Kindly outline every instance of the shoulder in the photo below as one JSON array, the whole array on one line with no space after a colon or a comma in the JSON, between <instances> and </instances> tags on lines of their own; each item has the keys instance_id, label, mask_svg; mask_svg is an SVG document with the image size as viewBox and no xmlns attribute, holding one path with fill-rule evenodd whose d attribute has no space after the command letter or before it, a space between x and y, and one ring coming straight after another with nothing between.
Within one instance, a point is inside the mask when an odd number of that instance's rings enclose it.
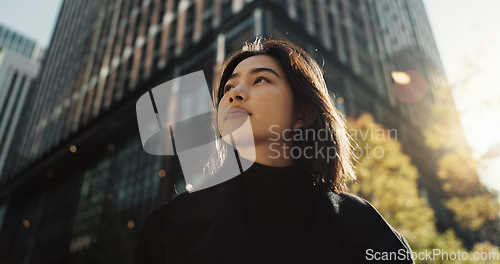
<instances>
[{"instance_id":1,"label":"shoulder","mask_svg":"<svg viewBox=\"0 0 500 264\"><path fill-rule=\"evenodd\" d=\"M344 218L351 220L368 221L373 221L377 222L381 221L386 222L375 208L366 200L360 197L347 193L342 193L328 192L327 195L328 199L331 204L331 209L335 213L340 215Z\"/></svg>"},{"instance_id":2,"label":"shoulder","mask_svg":"<svg viewBox=\"0 0 500 264\"><path fill-rule=\"evenodd\" d=\"M180 194L160 207L153 210L150 214L151 221L158 221L158 219L182 220L192 220L211 219L215 217L231 204L238 192L239 187L238 183L238 179L237 177L212 187L191 193L187 192L184 192Z\"/></svg>"},{"instance_id":3,"label":"shoulder","mask_svg":"<svg viewBox=\"0 0 500 264\"><path fill-rule=\"evenodd\" d=\"M341 211L339 210L345 209L346 206L353 206L357 208L363 208L368 209L366 208L370 207L369 202L362 198L349 193L341 192L343 193L329 192L328 191L327 195L333 206L336 211Z\"/></svg>"},{"instance_id":4,"label":"shoulder","mask_svg":"<svg viewBox=\"0 0 500 264\"><path fill-rule=\"evenodd\" d=\"M207 230L214 217L216 204L212 203L213 200L208 199L212 190L208 190L208 192L200 193L182 193L164 205L151 211L144 221L136 248L136 263L165 263L166 257L173 258L180 256L180 252L185 252L190 246L195 244Z\"/></svg>"},{"instance_id":5,"label":"shoulder","mask_svg":"<svg viewBox=\"0 0 500 264\"><path fill-rule=\"evenodd\" d=\"M327 210L327 214L332 217L341 224L349 229L353 228L356 230L365 229L376 236L379 230L384 230L391 227L380 214L369 202L364 199L354 195L346 193L339 193L329 192L326 194L328 203L323 205L324 209Z\"/></svg>"},{"instance_id":6,"label":"shoulder","mask_svg":"<svg viewBox=\"0 0 500 264\"><path fill-rule=\"evenodd\" d=\"M336 226L345 236L345 238L351 241L365 251L369 249L391 252L396 252L401 251L412 252L405 238L397 232L367 200L351 194L345 193L340 193L328 192L327 197L328 205L323 205L325 211L332 224Z\"/></svg>"}]
</instances>

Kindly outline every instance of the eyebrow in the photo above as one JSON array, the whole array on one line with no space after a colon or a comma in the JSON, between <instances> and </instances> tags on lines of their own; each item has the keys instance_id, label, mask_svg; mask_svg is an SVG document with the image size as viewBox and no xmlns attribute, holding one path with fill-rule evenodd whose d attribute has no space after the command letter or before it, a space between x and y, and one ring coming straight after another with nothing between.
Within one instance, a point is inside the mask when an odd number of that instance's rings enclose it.
<instances>
[{"instance_id":1,"label":"eyebrow","mask_svg":"<svg viewBox=\"0 0 500 264\"><path fill-rule=\"evenodd\" d=\"M251 74L255 74L261 72L269 72L275 75L280 79L282 79L281 78L278 73L274 70L270 68L262 67L258 68L255 68L250 71ZM227 80L229 80L238 76L239 76L239 73L234 73L230 75Z\"/></svg>"}]
</instances>

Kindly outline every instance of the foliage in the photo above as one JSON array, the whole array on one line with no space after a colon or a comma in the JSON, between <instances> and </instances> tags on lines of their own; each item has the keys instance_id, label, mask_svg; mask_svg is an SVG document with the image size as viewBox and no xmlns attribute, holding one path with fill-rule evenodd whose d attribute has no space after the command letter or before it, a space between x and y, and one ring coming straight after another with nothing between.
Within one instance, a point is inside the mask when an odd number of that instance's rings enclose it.
<instances>
[{"instance_id":1,"label":"foliage","mask_svg":"<svg viewBox=\"0 0 500 264\"><path fill-rule=\"evenodd\" d=\"M477 164L471 156L471 151L465 142L457 113L454 107L447 105L437 105L433 107L434 116L428 126L424 131L424 135L428 146L442 153L437 163L438 167L437 172L438 177L441 181L445 199L444 204L453 214L454 220L460 228L476 232L484 239L488 239L497 243L500 241L494 238L500 236L500 231L498 227L500 208L497 195L489 190L480 183L477 173Z\"/></svg>"},{"instance_id":2,"label":"foliage","mask_svg":"<svg viewBox=\"0 0 500 264\"><path fill-rule=\"evenodd\" d=\"M486 242L481 242L483 243L476 243L473 248L472 252L480 254L479 256L483 258L481 261L482 264L498 264L500 252L500 248L490 243ZM487 257L489 259L484 259ZM471 252L470 255L472 255Z\"/></svg>"},{"instance_id":3,"label":"foliage","mask_svg":"<svg viewBox=\"0 0 500 264\"><path fill-rule=\"evenodd\" d=\"M460 150L444 154L438 161L438 169L437 174L443 185L443 189L448 196L455 197L465 197L473 195L481 191L483 188L476 173L476 167L474 161L470 156L465 148L461 148Z\"/></svg>"},{"instance_id":4,"label":"foliage","mask_svg":"<svg viewBox=\"0 0 500 264\"><path fill-rule=\"evenodd\" d=\"M498 218L498 213L500 208L495 196L488 193L481 194L464 198L454 197L446 202L446 206L454 212L456 222L462 226L471 230L476 231L485 226L489 221L493 221Z\"/></svg>"},{"instance_id":5,"label":"foliage","mask_svg":"<svg viewBox=\"0 0 500 264\"><path fill-rule=\"evenodd\" d=\"M358 119L348 119L347 126L355 147L355 154L357 158L356 171L358 178L358 182L351 186L351 192L370 201L390 224L407 239L414 253L423 256L426 252L438 249L445 253L460 252L472 257L475 252L498 252L498 248L488 243L475 243L472 251L467 251L453 229L449 229L442 234L437 231L433 212L426 200L419 196L417 183L418 171L411 163L411 159L402 152L401 144L394 138L389 137L389 130L375 123L373 117L368 114L362 114ZM485 222L498 217L498 203L495 198L482 187L477 187L479 180L470 180L463 170L468 169L473 163L462 156L456 156L449 155L440 161L441 174L440 178L450 185L448 193L465 197L454 196L446 205L455 212L457 221L470 228L478 228L484 226ZM433 259L414 260L418 263L472 263L466 260L448 259L440 255ZM463 188L456 188L454 184L462 184L465 182L469 184ZM463 182L453 175L462 173ZM468 196L470 192L475 193L477 191L482 195ZM457 163L465 167L457 168ZM494 263L485 261L483 263Z\"/></svg>"},{"instance_id":6,"label":"foliage","mask_svg":"<svg viewBox=\"0 0 500 264\"><path fill-rule=\"evenodd\" d=\"M442 149L449 150L464 144L465 139L462 132L463 130L460 124L459 115L455 108L449 105L435 105L431 107L432 119L423 132L426 145L435 150Z\"/></svg>"},{"instance_id":7,"label":"foliage","mask_svg":"<svg viewBox=\"0 0 500 264\"><path fill-rule=\"evenodd\" d=\"M403 153L399 142L389 137L388 130L377 124L369 114L363 114L357 120L348 120L348 130L355 141L356 148L355 153L358 158L358 164L356 164L356 172L360 183L351 187L352 192L370 201L391 225L395 227L409 242L415 248L424 248L430 245L437 235L433 211L419 195L417 183L418 171L411 163L410 158Z\"/></svg>"}]
</instances>

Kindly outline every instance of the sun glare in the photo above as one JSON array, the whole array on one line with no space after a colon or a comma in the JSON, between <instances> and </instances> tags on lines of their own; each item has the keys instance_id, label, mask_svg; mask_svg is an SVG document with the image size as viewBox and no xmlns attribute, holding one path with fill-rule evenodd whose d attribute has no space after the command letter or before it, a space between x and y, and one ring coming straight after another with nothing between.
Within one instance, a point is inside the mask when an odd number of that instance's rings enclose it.
<instances>
[{"instance_id":1,"label":"sun glare","mask_svg":"<svg viewBox=\"0 0 500 264\"><path fill-rule=\"evenodd\" d=\"M406 72L398 71L392 71L391 74L392 77L395 82L402 85L406 85L410 83L411 82L411 78Z\"/></svg>"}]
</instances>

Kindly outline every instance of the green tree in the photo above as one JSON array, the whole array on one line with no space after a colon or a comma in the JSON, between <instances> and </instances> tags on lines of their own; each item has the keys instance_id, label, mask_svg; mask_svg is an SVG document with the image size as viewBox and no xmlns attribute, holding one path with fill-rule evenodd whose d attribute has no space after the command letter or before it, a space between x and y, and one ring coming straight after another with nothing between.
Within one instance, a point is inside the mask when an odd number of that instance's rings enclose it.
<instances>
[{"instance_id":1,"label":"green tree","mask_svg":"<svg viewBox=\"0 0 500 264\"><path fill-rule=\"evenodd\" d=\"M446 153L442 155L438 162L438 168L437 175L443 185L443 189L448 197L467 197L481 192L484 188L480 183L479 179L476 172L476 168L474 160L470 157L469 153L465 148L461 148L455 151Z\"/></svg>"},{"instance_id":2,"label":"green tree","mask_svg":"<svg viewBox=\"0 0 500 264\"><path fill-rule=\"evenodd\" d=\"M370 114L363 114L356 119L348 119L347 126L355 147L354 152L357 158L356 171L359 180L351 186L351 192L370 201L391 225L407 239L414 253L423 256L426 251L440 250L444 253L459 252L465 252L471 258L474 252L494 252L499 249L488 243L476 243L473 250L469 252L465 249L461 240L456 235L454 230L450 229L443 233L439 233L436 228L434 214L427 201L419 196L417 181L418 173L417 169L412 165L409 157L403 153L401 145L396 139L391 137L392 133L387 129L376 123ZM446 259L445 255L437 255L435 259L420 260L416 258L416 263L472 263L468 260ZM483 223L472 222L478 226ZM478 217L470 217L476 221ZM460 188L459 192L466 192Z\"/></svg>"},{"instance_id":3,"label":"green tree","mask_svg":"<svg viewBox=\"0 0 500 264\"><path fill-rule=\"evenodd\" d=\"M354 184L351 188L352 192L370 201L384 217L392 225L409 241L414 249L425 248L430 245L437 235L433 210L427 204L419 195L417 183L418 171L411 163L410 158L402 153L401 143L389 136L389 131L381 126L375 123L372 116L368 114L364 114L356 119L349 119L347 123L349 132L354 141L355 149L355 154L357 158L356 171L358 178L358 184Z\"/></svg>"},{"instance_id":4,"label":"green tree","mask_svg":"<svg viewBox=\"0 0 500 264\"><path fill-rule=\"evenodd\" d=\"M467 228L473 231L478 231L482 228L486 228L487 224L498 219L499 206L495 195L488 193L480 194L464 198L458 197L453 197L446 202L446 206L454 212L455 220L461 227ZM497 231L496 229L491 231Z\"/></svg>"},{"instance_id":5,"label":"green tree","mask_svg":"<svg viewBox=\"0 0 500 264\"><path fill-rule=\"evenodd\" d=\"M459 229L468 230L475 233L479 240L488 240L498 245L500 241L499 219L500 207L497 194L489 190L481 184L477 172L477 166L476 162L471 155L471 149L466 143L461 128L458 114L453 106L447 105L438 105L433 107L433 116L424 132L426 140L426 144L440 153L437 164L437 175L442 184L445 199L444 204L452 213L455 221Z\"/></svg>"},{"instance_id":6,"label":"green tree","mask_svg":"<svg viewBox=\"0 0 500 264\"><path fill-rule=\"evenodd\" d=\"M465 139L457 110L452 105L435 105L430 109L432 116L423 133L425 138L426 145L435 150L449 150L457 148L457 146L463 146Z\"/></svg>"}]
</instances>

